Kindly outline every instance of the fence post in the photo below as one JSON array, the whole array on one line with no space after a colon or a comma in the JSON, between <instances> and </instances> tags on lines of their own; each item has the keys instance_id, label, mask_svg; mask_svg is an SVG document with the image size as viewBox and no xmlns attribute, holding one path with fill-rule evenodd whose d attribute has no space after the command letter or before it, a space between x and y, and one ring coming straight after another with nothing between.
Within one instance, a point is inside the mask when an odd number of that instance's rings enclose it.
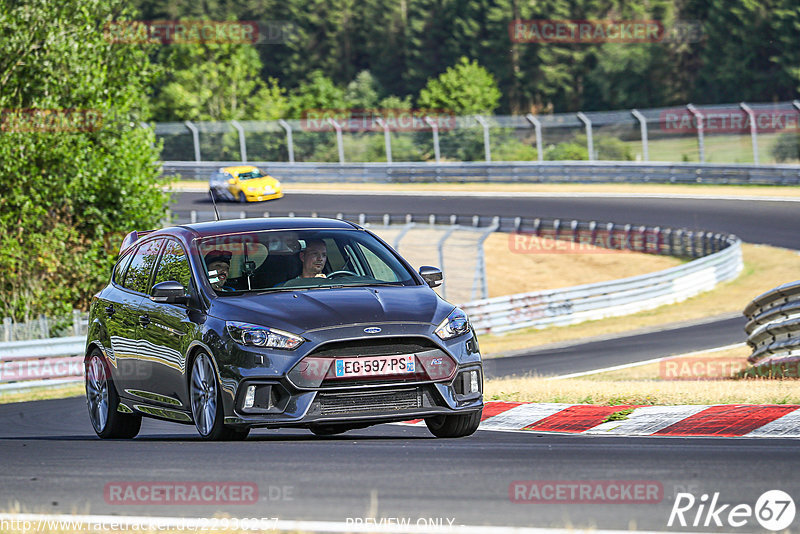
<instances>
[{"instance_id":1,"label":"fence post","mask_svg":"<svg viewBox=\"0 0 800 534\"><path fill-rule=\"evenodd\" d=\"M49 330L48 319L42 313L39 317L40 334L43 339L49 338Z\"/></svg>"},{"instance_id":2,"label":"fence post","mask_svg":"<svg viewBox=\"0 0 800 534\"><path fill-rule=\"evenodd\" d=\"M391 138L388 124L384 121L382 117L376 118L376 123L383 128L384 133L384 137L385 151L388 165L392 163Z\"/></svg>"},{"instance_id":3,"label":"fence post","mask_svg":"<svg viewBox=\"0 0 800 534\"><path fill-rule=\"evenodd\" d=\"M246 163L247 161L247 155L245 134L243 129L240 123L236 120L231 120L231 125L237 130L239 139L241 162Z\"/></svg>"},{"instance_id":4,"label":"fence post","mask_svg":"<svg viewBox=\"0 0 800 534\"><path fill-rule=\"evenodd\" d=\"M444 274L445 268L444 248L445 242L457 229L459 227L453 223L450 227L439 240L437 244L437 248L439 261L439 267ZM443 275L443 279L440 288L442 298L446 298L446 287L447 277Z\"/></svg>"},{"instance_id":5,"label":"fence post","mask_svg":"<svg viewBox=\"0 0 800 534\"><path fill-rule=\"evenodd\" d=\"M343 145L342 128L340 124L335 120L329 116L328 121L334 128L336 133L337 145L338 149L339 163L342 164L345 162L344 156Z\"/></svg>"},{"instance_id":6,"label":"fence post","mask_svg":"<svg viewBox=\"0 0 800 534\"><path fill-rule=\"evenodd\" d=\"M195 159L196 163L201 161L201 157L199 137L199 132L197 128L193 123L189 121L185 121L184 124L190 131L192 135L194 148Z\"/></svg>"},{"instance_id":7,"label":"fence post","mask_svg":"<svg viewBox=\"0 0 800 534\"><path fill-rule=\"evenodd\" d=\"M3 338L5 342L12 341L12 321L10 317L5 317L3 320Z\"/></svg>"},{"instance_id":8,"label":"fence post","mask_svg":"<svg viewBox=\"0 0 800 534\"><path fill-rule=\"evenodd\" d=\"M582 112L578 112L577 117L584 123L586 131L587 139L587 147L589 155L589 161L595 161L595 157L593 145L592 126L591 120Z\"/></svg>"},{"instance_id":9,"label":"fence post","mask_svg":"<svg viewBox=\"0 0 800 534\"><path fill-rule=\"evenodd\" d=\"M73 336L81 336L81 313L78 309L73 309Z\"/></svg>"},{"instance_id":10,"label":"fence post","mask_svg":"<svg viewBox=\"0 0 800 534\"><path fill-rule=\"evenodd\" d=\"M425 115L424 120L432 129L434 149L435 159L436 164L440 164L440 150L438 130L438 125L429 117Z\"/></svg>"},{"instance_id":11,"label":"fence post","mask_svg":"<svg viewBox=\"0 0 800 534\"><path fill-rule=\"evenodd\" d=\"M637 109L633 109L631 112L634 117L639 121L640 125L641 139L643 150L643 161L647 162L649 161L648 144L648 132L646 119L643 114L638 111Z\"/></svg>"},{"instance_id":12,"label":"fence post","mask_svg":"<svg viewBox=\"0 0 800 534\"><path fill-rule=\"evenodd\" d=\"M285 120L281 119L278 122L284 129L286 133L287 146L289 163L295 163L294 155L293 142L292 128Z\"/></svg>"},{"instance_id":13,"label":"fence post","mask_svg":"<svg viewBox=\"0 0 800 534\"><path fill-rule=\"evenodd\" d=\"M541 123L534 115L529 113L530 114L526 114L526 118L534 127L535 131L537 154L537 159L539 163L543 162L543 152L544 148L542 142L542 130Z\"/></svg>"},{"instance_id":14,"label":"fence post","mask_svg":"<svg viewBox=\"0 0 800 534\"><path fill-rule=\"evenodd\" d=\"M475 118L480 125L482 126L483 130L483 134L485 157L485 162L492 162L491 155L490 142L489 129L489 125L487 121L480 115L476 115Z\"/></svg>"},{"instance_id":15,"label":"fence post","mask_svg":"<svg viewBox=\"0 0 800 534\"><path fill-rule=\"evenodd\" d=\"M748 115L750 122L750 128L752 149L754 161L754 164L758 165L759 163L758 149L757 136L757 128L756 119L755 115L753 111L745 102L741 102L740 105L741 109Z\"/></svg>"},{"instance_id":16,"label":"fence post","mask_svg":"<svg viewBox=\"0 0 800 534\"><path fill-rule=\"evenodd\" d=\"M705 163L704 142L704 117L702 113L692 104L688 104L687 109L692 113L695 118L697 122L698 147L699 153L699 157L700 163Z\"/></svg>"},{"instance_id":17,"label":"fence post","mask_svg":"<svg viewBox=\"0 0 800 534\"><path fill-rule=\"evenodd\" d=\"M492 221L492 225L488 227L484 230L477 243L478 253L478 257L476 263L475 279L473 283L473 288L471 296L471 300L476 300L476 285L480 285L480 298L484 299L488 297L488 283L486 277L486 264L484 250L484 241L494 232L499 228L500 222L499 217L495 216Z\"/></svg>"}]
</instances>

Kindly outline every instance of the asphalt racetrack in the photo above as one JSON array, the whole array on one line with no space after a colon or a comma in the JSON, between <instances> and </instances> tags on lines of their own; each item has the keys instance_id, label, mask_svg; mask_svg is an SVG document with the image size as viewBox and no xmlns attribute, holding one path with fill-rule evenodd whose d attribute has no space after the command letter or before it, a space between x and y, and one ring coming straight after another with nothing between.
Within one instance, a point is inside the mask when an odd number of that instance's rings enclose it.
<instances>
[{"instance_id":1,"label":"asphalt racetrack","mask_svg":"<svg viewBox=\"0 0 800 534\"><path fill-rule=\"evenodd\" d=\"M192 428L145 419L140 436L132 441L100 441L92 432L83 397L59 400L0 405L0 510L25 512L210 517L220 513L236 517L274 517L338 522L345 525L383 518L430 526L429 532L447 532L447 525L570 527L672 531L764 531L754 517L745 518L744 526L735 528L726 522L731 508L741 503L752 507L766 490L779 489L800 497L800 479L794 474L800 466L797 441L791 439L639 437L635 438L483 431L459 440L434 439L423 426L384 425L323 439L303 430L255 430L246 442L203 443ZM799 249L800 204L791 202L625 198L526 198L291 194L280 200L263 204L220 206L231 215L243 209L253 213L365 213L465 214L594 219L625 223L676 226L736 233L746 241ZM725 318L715 323L683 327L680 331L642 334L487 361L487 372L495 377L530 371L563 374L743 341L743 318ZM151 502L120 503L109 497L109 486L152 482L167 485L189 481L242 483L257 487L258 498L252 503L214 502L194 505ZM549 503L529 503L515 491L522 480L564 488L576 481L610 481L621 487L645 486L658 489L655 499L626 502L611 498L586 502L568 496ZM212 210L204 194L184 193L176 200L175 213ZM678 493L690 493L698 502L684 514L688 525L668 524ZM720 527L698 507L716 495L716 506L728 505Z\"/></svg>"}]
</instances>

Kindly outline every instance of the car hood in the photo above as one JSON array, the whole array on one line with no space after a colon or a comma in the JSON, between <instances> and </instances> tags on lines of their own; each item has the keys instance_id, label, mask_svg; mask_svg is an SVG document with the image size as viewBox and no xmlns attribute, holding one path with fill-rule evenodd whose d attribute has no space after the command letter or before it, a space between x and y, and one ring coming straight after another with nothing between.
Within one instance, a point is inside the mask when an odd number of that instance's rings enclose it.
<instances>
[{"instance_id":1,"label":"car hood","mask_svg":"<svg viewBox=\"0 0 800 534\"><path fill-rule=\"evenodd\" d=\"M265 187L275 187L278 183L278 181L272 177L266 176L267 177L258 178L247 180L240 180L240 184L242 188L252 187L256 187L260 188Z\"/></svg>"},{"instance_id":2,"label":"car hood","mask_svg":"<svg viewBox=\"0 0 800 534\"><path fill-rule=\"evenodd\" d=\"M303 290L267 293L255 295L220 297L214 300L210 314L221 319L246 322L282 329L299 334L311 330L322 328L367 323L402 322L417 322L437 324L447 316L454 306L439 298L428 286L405 286L401 287L363 287Z\"/></svg>"}]
</instances>

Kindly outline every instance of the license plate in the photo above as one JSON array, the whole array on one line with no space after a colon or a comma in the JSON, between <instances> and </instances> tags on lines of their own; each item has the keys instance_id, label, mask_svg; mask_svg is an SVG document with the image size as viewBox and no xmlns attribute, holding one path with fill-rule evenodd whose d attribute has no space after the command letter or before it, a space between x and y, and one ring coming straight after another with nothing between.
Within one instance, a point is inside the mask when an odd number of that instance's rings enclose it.
<instances>
[{"instance_id":1,"label":"license plate","mask_svg":"<svg viewBox=\"0 0 800 534\"><path fill-rule=\"evenodd\" d=\"M415 372L415 355L388 356L381 356L361 358L356 358L336 359L335 364L335 373L336 377L357 377L391 375L402 374L410 374Z\"/></svg>"}]
</instances>

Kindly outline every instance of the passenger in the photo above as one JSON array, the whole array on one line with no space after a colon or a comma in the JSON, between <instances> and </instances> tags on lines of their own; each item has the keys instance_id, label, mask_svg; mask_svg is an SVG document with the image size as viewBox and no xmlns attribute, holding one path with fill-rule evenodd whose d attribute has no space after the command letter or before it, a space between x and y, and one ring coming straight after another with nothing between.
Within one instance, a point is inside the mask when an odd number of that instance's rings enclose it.
<instances>
[{"instance_id":1,"label":"passenger","mask_svg":"<svg viewBox=\"0 0 800 534\"><path fill-rule=\"evenodd\" d=\"M232 254L230 251L220 250L213 250L205 255L205 261L208 272L209 281L213 289L226 292L231 291L235 291L235 289L225 285L230 269L230 265Z\"/></svg>"}]
</instances>

